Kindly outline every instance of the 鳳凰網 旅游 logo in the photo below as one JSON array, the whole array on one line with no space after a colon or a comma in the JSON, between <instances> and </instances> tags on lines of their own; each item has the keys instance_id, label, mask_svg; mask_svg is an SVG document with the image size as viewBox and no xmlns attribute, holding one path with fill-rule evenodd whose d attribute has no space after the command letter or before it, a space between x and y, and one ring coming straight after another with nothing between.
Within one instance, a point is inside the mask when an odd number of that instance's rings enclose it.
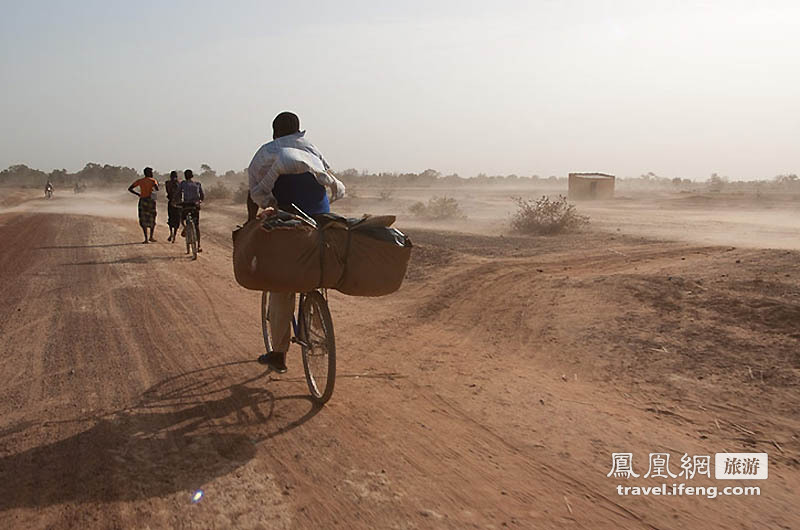
<instances>
[{"instance_id":1,"label":"\u9cf3\u51f0\u7db2 \u65c5\u6e38 logo","mask_svg":"<svg viewBox=\"0 0 800 530\"><path fill-rule=\"evenodd\" d=\"M634 456L632 452L612 453L612 466L607 476L621 479L648 478L659 478L670 479L681 478L689 480L701 476L712 478L711 470L714 470L714 478L718 480L726 480L731 479L744 480L753 479L758 480L768 478L768 453L715 453L713 468L710 455L691 455L684 453L678 463L670 463L670 453L649 453L646 473L643 463L634 464Z\"/></svg>"}]
</instances>

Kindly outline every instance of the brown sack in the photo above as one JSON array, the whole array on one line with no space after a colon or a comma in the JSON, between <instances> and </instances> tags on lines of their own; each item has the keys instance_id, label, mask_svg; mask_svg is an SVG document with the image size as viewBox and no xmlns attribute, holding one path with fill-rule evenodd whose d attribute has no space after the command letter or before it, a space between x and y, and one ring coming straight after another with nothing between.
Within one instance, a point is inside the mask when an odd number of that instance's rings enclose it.
<instances>
[{"instance_id":1,"label":"brown sack","mask_svg":"<svg viewBox=\"0 0 800 530\"><path fill-rule=\"evenodd\" d=\"M391 294L399 289L404 279L409 261L412 247L410 239L396 229L384 227L356 227L344 233L349 235L349 242L345 241L346 255L346 263L341 280L335 288L342 293L355 296L381 296ZM341 242L337 240L336 247L341 248Z\"/></svg>"},{"instance_id":2,"label":"brown sack","mask_svg":"<svg viewBox=\"0 0 800 530\"><path fill-rule=\"evenodd\" d=\"M321 239L320 231L301 223L291 226L265 229L262 220L254 220L233 232L233 262L236 281L245 288L253 290L279 292L307 292L321 286L333 286L340 280L344 262L337 258L333 248ZM324 249L326 268L321 267L320 252Z\"/></svg>"},{"instance_id":3,"label":"brown sack","mask_svg":"<svg viewBox=\"0 0 800 530\"><path fill-rule=\"evenodd\" d=\"M306 292L320 287L336 289L345 294L357 296L383 296L399 290L405 275L411 253L411 241L398 230L386 227L394 219L356 220L338 219L318 230L288 214L281 213L283 219L254 220L233 232L233 261L235 278L240 285L251 290L279 292Z\"/></svg>"}]
</instances>

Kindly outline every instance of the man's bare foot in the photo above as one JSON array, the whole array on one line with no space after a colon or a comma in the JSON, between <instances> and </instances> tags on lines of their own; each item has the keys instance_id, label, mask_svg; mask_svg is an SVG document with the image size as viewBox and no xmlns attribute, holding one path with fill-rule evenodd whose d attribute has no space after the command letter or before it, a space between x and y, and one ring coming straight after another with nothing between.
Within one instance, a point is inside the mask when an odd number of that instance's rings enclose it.
<instances>
[{"instance_id":1,"label":"man's bare foot","mask_svg":"<svg viewBox=\"0 0 800 530\"><path fill-rule=\"evenodd\" d=\"M148 243L148 240L146 239L141 243L146 244Z\"/></svg>"},{"instance_id":2,"label":"man's bare foot","mask_svg":"<svg viewBox=\"0 0 800 530\"><path fill-rule=\"evenodd\" d=\"M158 241L154 238L152 237L148 240L151 242L156 242Z\"/></svg>"}]
</instances>

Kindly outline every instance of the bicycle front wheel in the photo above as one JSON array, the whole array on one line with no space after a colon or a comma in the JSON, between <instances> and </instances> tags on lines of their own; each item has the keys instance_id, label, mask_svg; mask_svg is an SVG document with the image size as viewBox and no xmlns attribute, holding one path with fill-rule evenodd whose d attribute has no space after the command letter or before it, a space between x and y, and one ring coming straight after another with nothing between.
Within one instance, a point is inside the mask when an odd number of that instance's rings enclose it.
<instances>
[{"instance_id":1,"label":"bicycle front wheel","mask_svg":"<svg viewBox=\"0 0 800 530\"><path fill-rule=\"evenodd\" d=\"M312 291L305 294L301 305L302 309L300 329L303 362L307 383L313 400L320 405L326 403L332 395L334 387L336 366L335 359L336 355L333 325L327 302L319 291Z\"/></svg>"},{"instance_id":2,"label":"bicycle front wheel","mask_svg":"<svg viewBox=\"0 0 800 530\"><path fill-rule=\"evenodd\" d=\"M274 342L272 338L271 331L269 309L269 305L270 293L266 291L262 292L261 313L262 333L266 352L268 353L273 351Z\"/></svg>"}]
</instances>

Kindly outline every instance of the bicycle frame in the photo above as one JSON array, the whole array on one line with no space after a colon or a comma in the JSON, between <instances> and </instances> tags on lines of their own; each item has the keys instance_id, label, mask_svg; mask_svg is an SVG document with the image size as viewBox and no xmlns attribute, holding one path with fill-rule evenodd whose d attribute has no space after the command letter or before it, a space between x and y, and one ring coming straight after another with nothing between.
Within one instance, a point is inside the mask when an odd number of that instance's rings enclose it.
<instances>
[{"instance_id":1,"label":"bicycle frame","mask_svg":"<svg viewBox=\"0 0 800 530\"><path fill-rule=\"evenodd\" d=\"M308 346L300 338L299 326L297 319L297 315L302 315L303 308L303 304L305 300L305 297L303 293L301 293L299 298L298 309L296 314L293 312L291 324L292 324L293 336L291 342L297 343L304 347Z\"/></svg>"},{"instance_id":2,"label":"bicycle frame","mask_svg":"<svg viewBox=\"0 0 800 530\"><path fill-rule=\"evenodd\" d=\"M296 315L293 311L291 323L292 325L293 336L290 341L305 347L309 346L300 339L300 333L297 315L302 315L303 310L303 306L305 299L305 293L301 293L299 297L298 308ZM324 298L327 300L327 289L317 289L322 292Z\"/></svg>"}]
</instances>

